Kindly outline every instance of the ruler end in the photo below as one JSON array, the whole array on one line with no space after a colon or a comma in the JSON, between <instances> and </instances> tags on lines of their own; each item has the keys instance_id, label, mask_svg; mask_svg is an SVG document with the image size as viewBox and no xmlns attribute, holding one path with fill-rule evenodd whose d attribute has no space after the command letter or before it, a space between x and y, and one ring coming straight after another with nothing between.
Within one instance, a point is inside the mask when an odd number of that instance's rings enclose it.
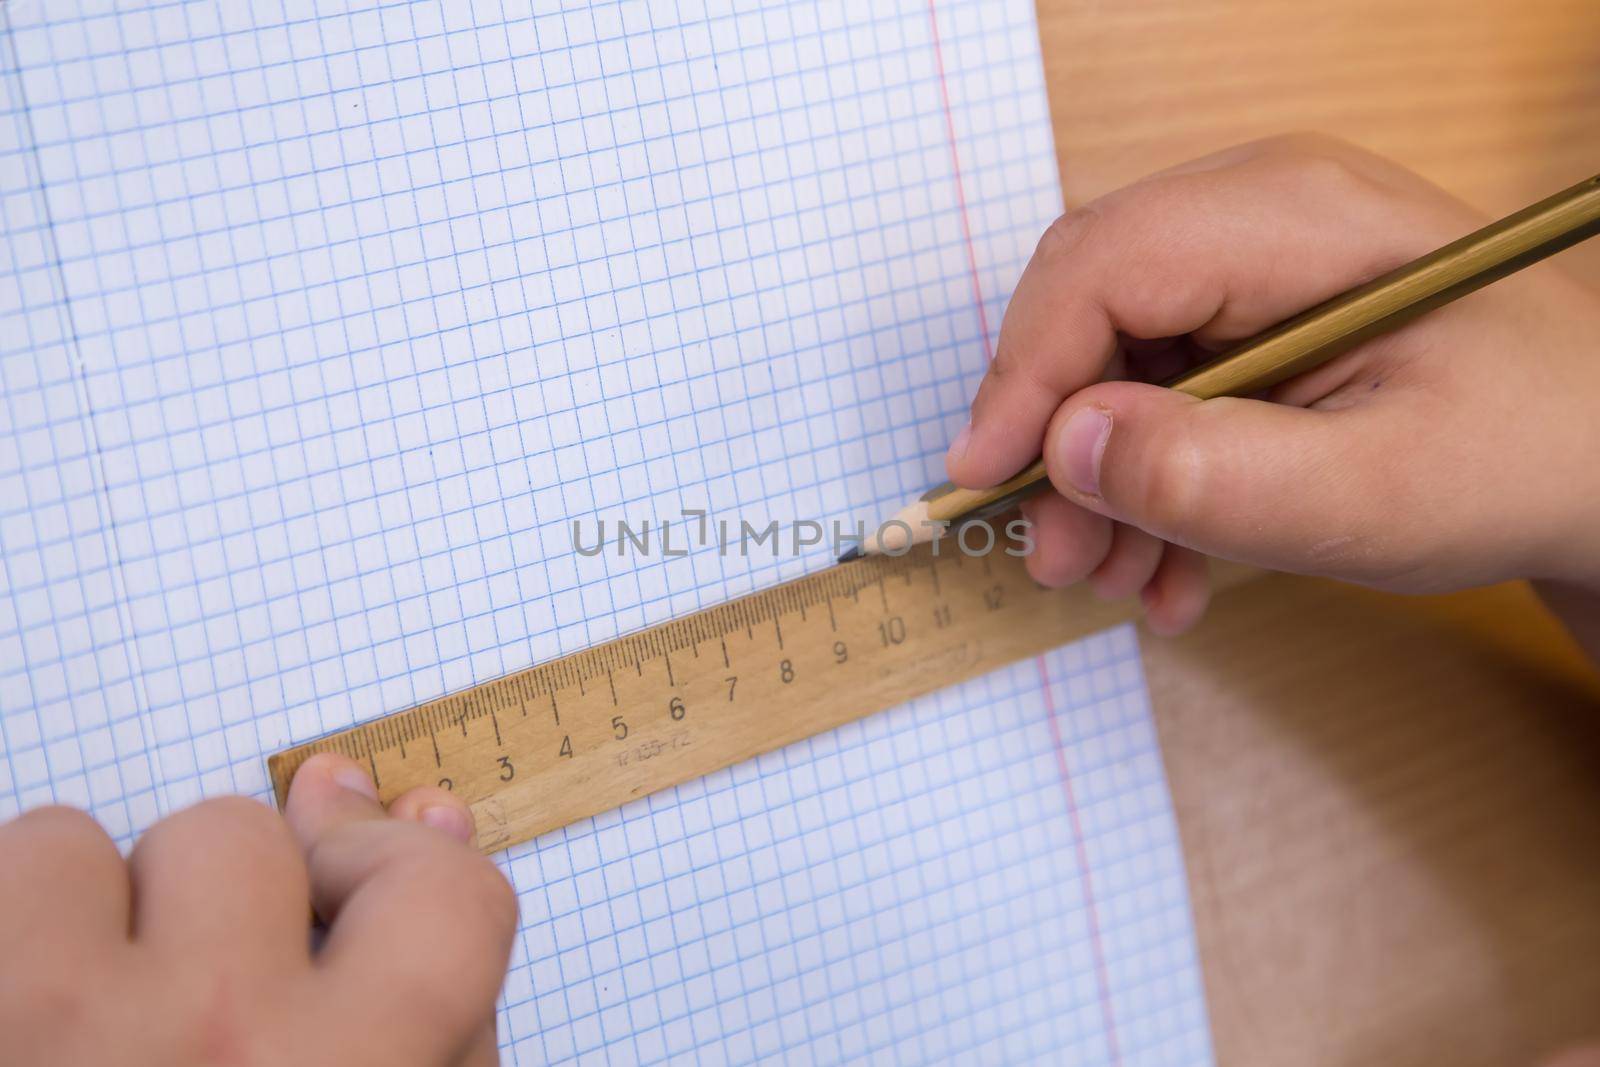
<instances>
[{"instance_id":1,"label":"ruler end","mask_svg":"<svg viewBox=\"0 0 1600 1067\"><path fill-rule=\"evenodd\" d=\"M269 777L272 783L276 805L280 811L285 807L289 785L299 765L305 759L298 748L272 754L267 761Z\"/></svg>"}]
</instances>

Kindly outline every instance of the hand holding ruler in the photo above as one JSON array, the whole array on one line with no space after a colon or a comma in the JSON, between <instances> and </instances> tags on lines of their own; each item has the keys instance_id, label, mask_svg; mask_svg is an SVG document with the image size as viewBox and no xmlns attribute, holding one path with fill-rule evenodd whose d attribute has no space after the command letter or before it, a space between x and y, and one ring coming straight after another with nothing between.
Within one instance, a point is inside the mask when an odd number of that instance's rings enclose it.
<instances>
[{"instance_id":1,"label":"hand holding ruler","mask_svg":"<svg viewBox=\"0 0 1600 1067\"><path fill-rule=\"evenodd\" d=\"M1099 602L1085 585L1050 591L1034 584L1020 559L999 551L968 558L947 541L940 556L927 544L901 557L878 556L819 572L288 749L269 758L270 773L280 807L299 764L318 751L337 751L369 766L385 803L417 785L442 785L466 798L476 817L480 847L491 852L1011 663L1137 616L1135 604Z\"/></svg>"}]
</instances>

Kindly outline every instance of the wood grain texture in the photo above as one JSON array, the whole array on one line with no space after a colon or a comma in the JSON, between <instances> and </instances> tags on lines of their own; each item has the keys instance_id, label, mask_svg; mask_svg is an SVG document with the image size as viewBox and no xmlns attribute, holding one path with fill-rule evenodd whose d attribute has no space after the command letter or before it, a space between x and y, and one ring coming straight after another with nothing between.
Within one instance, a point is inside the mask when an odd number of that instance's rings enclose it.
<instances>
[{"instance_id":1,"label":"wood grain texture","mask_svg":"<svg viewBox=\"0 0 1600 1067\"><path fill-rule=\"evenodd\" d=\"M1048 591L1031 581L1022 558L997 549L985 556L966 557L953 539L896 556L873 556L812 574L292 747L269 758L269 769L280 808L298 767L318 752L337 752L367 765L385 804L418 785L448 788L471 806L481 848L489 853L934 691L1137 617L1137 604L1100 601L1086 585ZM1216 568L1217 582L1228 585L1258 574L1236 566Z\"/></svg>"},{"instance_id":2,"label":"wood grain texture","mask_svg":"<svg viewBox=\"0 0 1600 1067\"><path fill-rule=\"evenodd\" d=\"M1200 630L1176 642L1145 637L1146 662L1184 846L1219 1063L1229 1064L1528 1064L1600 1030L1600 681L1525 586L1514 585L1442 598L1404 599L1314 580L1274 576L1228 592Z\"/></svg>"},{"instance_id":3,"label":"wood grain texture","mask_svg":"<svg viewBox=\"0 0 1600 1067\"><path fill-rule=\"evenodd\" d=\"M1189 872L1218 1060L1224 1064L1533 1064L1576 1039L1600 1040L1600 681L1523 585L1437 598L1401 599L1318 581L1273 576L1222 596L1200 630L1175 642L1145 636L1146 661ZM1331 132L1401 160L1493 215L1504 213L1594 173L1600 144L1600 5L1590 0L1357 0L1332 5L1253 0L1039 0L1040 20L1058 151L1068 203L1078 203L1156 169L1245 140L1300 128ZM1560 262L1600 284L1600 247L1563 252Z\"/></svg>"},{"instance_id":4,"label":"wood grain texture","mask_svg":"<svg viewBox=\"0 0 1600 1067\"><path fill-rule=\"evenodd\" d=\"M1246 140L1294 130L1317 130L1341 136L1398 159L1496 217L1593 174L1600 137L1600 5L1590 0L1350 0L1333 4L1278 0L1038 0L1040 24L1058 154L1068 203L1079 203L1160 168ZM1579 248L1563 254L1563 261L1600 270L1600 248Z\"/></svg>"}]
</instances>

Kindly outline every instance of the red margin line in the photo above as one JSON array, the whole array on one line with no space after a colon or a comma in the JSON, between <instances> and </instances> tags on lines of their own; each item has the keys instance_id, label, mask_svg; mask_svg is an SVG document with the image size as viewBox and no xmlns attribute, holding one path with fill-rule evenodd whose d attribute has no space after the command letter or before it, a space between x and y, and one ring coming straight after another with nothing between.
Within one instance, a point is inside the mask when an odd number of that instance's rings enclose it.
<instances>
[{"instance_id":1,"label":"red margin line","mask_svg":"<svg viewBox=\"0 0 1600 1067\"><path fill-rule=\"evenodd\" d=\"M1084 885L1084 896L1090 929L1092 954L1095 969L1102 1015L1111 1062L1115 1065L1122 1064L1114 1019L1108 974L1093 891L1088 856L1052 692L1048 666L1044 656L1039 656L1036 661L1055 750L1058 769L1074 837L1076 855Z\"/></svg>"},{"instance_id":2,"label":"red margin line","mask_svg":"<svg viewBox=\"0 0 1600 1067\"><path fill-rule=\"evenodd\" d=\"M1074 838L1076 857L1084 885L1084 897L1091 934L1091 947L1109 1053L1113 1064L1120 1065L1122 1061L1115 1027L1108 973L1094 896L1086 846L1052 692L1048 666L1044 656L1036 659L1061 782ZM973 287L973 294L986 354L991 361L993 353L961 172L958 147L938 27L936 0L928 0L931 38L945 117L958 205Z\"/></svg>"},{"instance_id":3,"label":"red margin line","mask_svg":"<svg viewBox=\"0 0 1600 1067\"><path fill-rule=\"evenodd\" d=\"M931 38L945 117L958 206L971 276L973 293L986 355L991 361L994 356L981 286L979 272L968 214L949 92L946 77L934 0L928 0Z\"/></svg>"}]
</instances>

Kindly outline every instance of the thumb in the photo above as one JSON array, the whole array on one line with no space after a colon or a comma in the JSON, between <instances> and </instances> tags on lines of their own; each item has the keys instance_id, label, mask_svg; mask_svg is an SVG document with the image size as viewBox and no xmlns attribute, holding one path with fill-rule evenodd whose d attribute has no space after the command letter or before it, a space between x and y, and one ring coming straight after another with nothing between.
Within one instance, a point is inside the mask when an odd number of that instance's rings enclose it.
<instances>
[{"instance_id":1,"label":"thumb","mask_svg":"<svg viewBox=\"0 0 1600 1067\"><path fill-rule=\"evenodd\" d=\"M1385 542L1382 522L1400 452L1383 445L1384 430L1370 407L1321 412L1257 400L1222 398L1202 401L1166 388L1118 380L1093 385L1075 394L1055 413L1045 439L1044 455L1051 482L1064 496L1087 509L1204 553L1274 568L1358 577L1384 568L1394 546Z\"/></svg>"}]
</instances>

